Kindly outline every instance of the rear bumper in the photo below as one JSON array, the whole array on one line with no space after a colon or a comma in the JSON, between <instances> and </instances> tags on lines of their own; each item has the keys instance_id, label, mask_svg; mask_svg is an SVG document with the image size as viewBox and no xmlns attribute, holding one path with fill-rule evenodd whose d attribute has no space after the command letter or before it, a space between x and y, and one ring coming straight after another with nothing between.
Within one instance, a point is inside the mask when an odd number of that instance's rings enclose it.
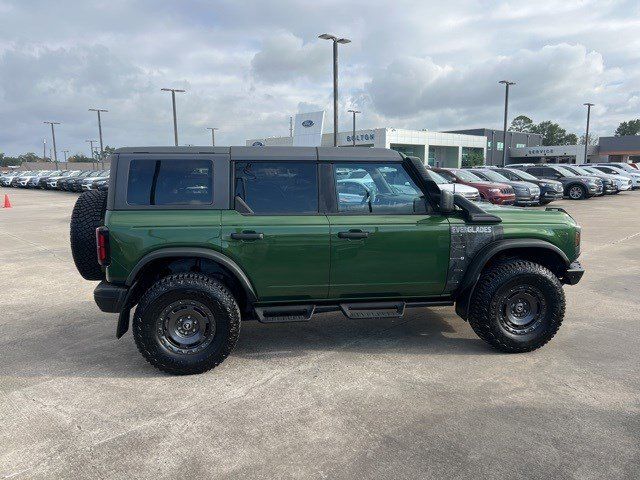
<instances>
[{"instance_id":1,"label":"rear bumper","mask_svg":"<svg viewBox=\"0 0 640 480\"><path fill-rule=\"evenodd\" d=\"M129 289L126 287L114 285L102 280L94 290L94 299L100 310L104 312L117 313L121 312L125 304Z\"/></svg>"},{"instance_id":2,"label":"rear bumper","mask_svg":"<svg viewBox=\"0 0 640 480\"><path fill-rule=\"evenodd\" d=\"M584 273L584 269L578 261L573 261L569 266L563 277L563 283L570 285L574 285L578 283L581 279Z\"/></svg>"}]
</instances>

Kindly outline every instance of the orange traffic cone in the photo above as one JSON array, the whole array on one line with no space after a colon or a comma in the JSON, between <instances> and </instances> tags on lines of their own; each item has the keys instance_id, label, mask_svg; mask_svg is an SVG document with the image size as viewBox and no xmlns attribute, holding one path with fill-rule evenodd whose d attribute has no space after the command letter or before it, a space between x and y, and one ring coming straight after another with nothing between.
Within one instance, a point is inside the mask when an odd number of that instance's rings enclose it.
<instances>
[{"instance_id":1,"label":"orange traffic cone","mask_svg":"<svg viewBox=\"0 0 640 480\"><path fill-rule=\"evenodd\" d=\"M11 203L7 194L5 194L4 198L4 202L3 207L6 208L11 208Z\"/></svg>"}]
</instances>

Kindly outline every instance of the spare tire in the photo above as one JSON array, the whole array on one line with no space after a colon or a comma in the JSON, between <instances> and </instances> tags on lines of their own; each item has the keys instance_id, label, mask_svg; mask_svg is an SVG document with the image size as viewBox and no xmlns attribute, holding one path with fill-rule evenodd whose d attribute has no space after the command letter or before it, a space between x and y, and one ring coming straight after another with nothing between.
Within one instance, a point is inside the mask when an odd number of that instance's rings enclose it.
<instances>
[{"instance_id":1,"label":"spare tire","mask_svg":"<svg viewBox=\"0 0 640 480\"><path fill-rule=\"evenodd\" d=\"M97 260L95 229L103 225L106 209L107 191L87 191L79 196L76 202L72 213L70 227L70 239L72 254L76 267L83 278L87 280L103 280L105 275Z\"/></svg>"}]
</instances>

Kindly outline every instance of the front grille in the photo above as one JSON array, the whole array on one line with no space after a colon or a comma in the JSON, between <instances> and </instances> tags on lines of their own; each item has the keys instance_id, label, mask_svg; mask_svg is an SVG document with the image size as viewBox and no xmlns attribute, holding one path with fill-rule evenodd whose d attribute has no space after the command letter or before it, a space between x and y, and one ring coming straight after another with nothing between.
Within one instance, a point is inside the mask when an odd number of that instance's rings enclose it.
<instances>
[{"instance_id":1,"label":"front grille","mask_svg":"<svg viewBox=\"0 0 640 480\"><path fill-rule=\"evenodd\" d=\"M514 190L511 188L502 188L500 189L501 193L505 194L510 195L514 194Z\"/></svg>"}]
</instances>

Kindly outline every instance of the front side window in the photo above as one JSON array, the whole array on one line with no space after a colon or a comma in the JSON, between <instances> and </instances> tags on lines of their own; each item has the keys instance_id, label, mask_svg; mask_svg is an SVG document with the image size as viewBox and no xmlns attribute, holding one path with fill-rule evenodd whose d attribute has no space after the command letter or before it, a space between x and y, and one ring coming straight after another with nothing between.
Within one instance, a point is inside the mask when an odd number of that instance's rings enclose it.
<instances>
[{"instance_id":1,"label":"front side window","mask_svg":"<svg viewBox=\"0 0 640 480\"><path fill-rule=\"evenodd\" d=\"M415 200L422 197L422 193L404 169L402 165L397 163L336 163L334 167L336 187L338 202L338 211L342 213L405 214L413 214Z\"/></svg>"},{"instance_id":2,"label":"front side window","mask_svg":"<svg viewBox=\"0 0 640 480\"><path fill-rule=\"evenodd\" d=\"M312 162L301 162L284 161L280 162L237 162L235 166L234 195L239 198L256 214L268 215L273 214L292 214L303 215L314 214L318 212L318 183L317 164Z\"/></svg>"},{"instance_id":3,"label":"front side window","mask_svg":"<svg viewBox=\"0 0 640 480\"><path fill-rule=\"evenodd\" d=\"M132 205L150 206L155 205L203 205L212 204L212 162L207 160L145 160L132 160L129 169L127 196L127 204Z\"/></svg>"}]
</instances>

